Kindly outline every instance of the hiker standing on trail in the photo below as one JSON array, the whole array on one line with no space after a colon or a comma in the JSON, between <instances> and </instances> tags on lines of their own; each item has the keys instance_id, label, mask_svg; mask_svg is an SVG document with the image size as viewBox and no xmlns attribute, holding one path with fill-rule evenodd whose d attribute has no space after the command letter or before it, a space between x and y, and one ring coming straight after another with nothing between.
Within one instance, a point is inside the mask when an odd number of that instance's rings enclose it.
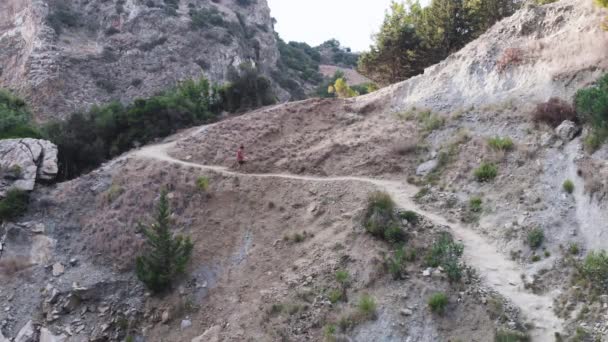
<instances>
[{"instance_id":1,"label":"hiker standing on trail","mask_svg":"<svg viewBox=\"0 0 608 342\"><path fill-rule=\"evenodd\" d=\"M236 157L239 169L245 162L244 149L244 147L242 144L239 149L237 151Z\"/></svg>"}]
</instances>

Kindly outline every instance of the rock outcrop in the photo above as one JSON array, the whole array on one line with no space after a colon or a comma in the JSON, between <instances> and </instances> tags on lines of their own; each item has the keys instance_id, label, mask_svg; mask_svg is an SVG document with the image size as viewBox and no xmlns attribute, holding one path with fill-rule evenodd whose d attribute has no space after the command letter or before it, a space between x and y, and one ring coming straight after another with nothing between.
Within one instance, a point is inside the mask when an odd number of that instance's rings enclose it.
<instances>
[{"instance_id":1,"label":"rock outcrop","mask_svg":"<svg viewBox=\"0 0 608 342\"><path fill-rule=\"evenodd\" d=\"M47 140L42 140L27 138L23 139L12 139L0 140L0 197L4 195L6 191L12 188L17 188L26 191L30 191L34 189L36 181L46 181L53 180L56 176L58 172L58 151L56 146Z\"/></svg>"},{"instance_id":2,"label":"rock outcrop","mask_svg":"<svg viewBox=\"0 0 608 342\"><path fill-rule=\"evenodd\" d=\"M73 111L114 100L128 102L137 97L149 96L173 86L181 80L205 76L215 82L225 81L230 67L237 67L244 62L254 62L268 77L274 72L279 56L272 20L266 0L250 1L224 0L220 1L202 0L181 1L153 0L108 1L98 0L80 2L63 0L3 0L0 4L0 87L14 89L30 103L38 119L62 118ZM277 88L279 94L287 93Z\"/></svg>"}]
</instances>

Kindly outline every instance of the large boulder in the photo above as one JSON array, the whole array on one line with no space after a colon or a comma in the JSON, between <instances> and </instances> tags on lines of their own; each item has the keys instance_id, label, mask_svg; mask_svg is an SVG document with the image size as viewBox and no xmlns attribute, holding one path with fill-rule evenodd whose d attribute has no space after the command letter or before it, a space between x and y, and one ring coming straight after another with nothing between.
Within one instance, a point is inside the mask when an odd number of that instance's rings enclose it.
<instances>
[{"instance_id":1,"label":"large boulder","mask_svg":"<svg viewBox=\"0 0 608 342\"><path fill-rule=\"evenodd\" d=\"M63 342L67 339L65 335L55 335L48 329L44 327L40 328L40 333L39 342Z\"/></svg>"},{"instance_id":2,"label":"large boulder","mask_svg":"<svg viewBox=\"0 0 608 342\"><path fill-rule=\"evenodd\" d=\"M23 139L12 139L0 140L0 197L4 196L7 190L11 188L17 188L26 191L33 191L36 181L46 181L53 180L56 176L58 172L58 151L57 146L46 140L25 138Z\"/></svg>"},{"instance_id":3,"label":"large boulder","mask_svg":"<svg viewBox=\"0 0 608 342\"><path fill-rule=\"evenodd\" d=\"M416 175L421 176L425 176L427 175L436 169L438 165L439 164L437 159L433 159L419 165L416 171Z\"/></svg>"},{"instance_id":4,"label":"large boulder","mask_svg":"<svg viewBox=\"0 0 608 342\"><path fill-rule=\"evenodd\" d=\"M567 142L571 141L579 132L579 127L573 122L569 120L564 120L555 130L556 134L564 141Z\"/></svg>"}]
</instances>

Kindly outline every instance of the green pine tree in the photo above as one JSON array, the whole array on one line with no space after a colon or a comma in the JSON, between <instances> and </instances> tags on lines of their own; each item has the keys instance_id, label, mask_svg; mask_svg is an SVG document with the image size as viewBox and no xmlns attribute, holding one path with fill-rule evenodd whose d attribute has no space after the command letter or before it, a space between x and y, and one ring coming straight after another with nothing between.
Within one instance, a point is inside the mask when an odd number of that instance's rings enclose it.
<instances>
[{"instance_id":1,"label":"green pine tree","mask_svg":"<svg viewBox=\"0 0 608 342\"><path fill-rule=\"evenodd\" d=\"M156 210L155 222L148 227L144 227L143 232L147 239L148 250L136 260L136 273L139 279L146 284L147 287L154 292L161 292L169 288L174 278L178 275L183 273L192 253L193 248L193 244L188 237L177 236L173 237L170 231L170 207L167 198L166 190L161 192L160 200Z\"/></svg>"}]
</instances>

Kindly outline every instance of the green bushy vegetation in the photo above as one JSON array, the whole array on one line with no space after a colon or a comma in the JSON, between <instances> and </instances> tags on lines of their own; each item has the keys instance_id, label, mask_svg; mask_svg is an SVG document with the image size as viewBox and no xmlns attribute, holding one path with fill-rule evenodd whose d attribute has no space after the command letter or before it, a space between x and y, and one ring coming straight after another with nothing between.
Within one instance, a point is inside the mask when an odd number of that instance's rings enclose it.
<instances>
[{"instance_id":1,"label":"green bushy vegetation","mask_svg":"<svg viewBox=\"0 0 608 342\"><path fill-rule=\"evenodd\" d=\"M608 291L608 253L602 249L601 251L593 251L589 252L584 261L581 269L582 273L589 281L593 287L601 291Z\"/></svg>"},{"instance_id":2,"label":"green bushy vegetation","mask_svg":"<svg viewBox=\"0 0 608 342\"><path fill-rule=\"evenodd\" d=\"M136 273L139 279L151 290L158 293L169 289L176 277L184 273L187 264L190 258L194 246L190 239L179 236L173 236L170 227L171 223L170 221L171 213L166 191L162 190L154 219L155 222L148 227L140 227L147 240L147 251L136 259Z\"/></svg>"},{"instance_id":3,"label":"green bushy vegetation","mask_svg":"<svg viewBox=\"0 0 608 342\"><path fill-rule=\"evenodd\" d=\"M574 190L574 183L569 179L567 179L563 184L562 186L564 190L565 191L570 194L572 194Z\"/></svg>"},{"instance_id":4,"label":"green bushy vegetation","mask_svg":"<svg viewBox=\"0 0 608 342\"><path fill-rule=\"evenodd\" d=\"M464 245L455 242L450 234L446 232L440 234L438 238L428 251L425 260L427 267L442 267L451 282L456 282L460 280L462 276L462 267L460 264L460 259L464 250Z\"/></svg>"},{"instance_id":5,"label":"green bushy vegetation","mask_svg":"<svg viewBox=\"0 0 608 342\"><path fill-rule=\"evenodd\" d=\"M25 137L39 138L41 135L38 129L32 122L32 116L27 107L26 102L6 90L0 89L0 139L19 138L27 138Z\"/></svg>"},{"instance_id":6,"label":"green bushy vegetation","mask_svg":"<svg viewBox=\"0 0 608 342\"><path fill-rule=\"evenodd\" d=\"M134 147L168 135L179 129L214 120L222 107L220 88L213 87L206 79L196 81L188 80L173 89L147 99L137 99L131 104L126 106L116 102L101 106L95 106L85 113L77 111L64 121L50 123L44 129L45 135L59 147L60 179L71 179L100 165L103 161L116 156Z\"/></svg>"},{"instance_id":7,"label":"green bushy vegetation","mask_svg":"<svg viewBox=\"0 0 608 342\"><path fill-rule=\"evenodd\" d=\"M545 236L544 235L544 231L540 228L533 228L528 232L526 241L531 248L535 249L541 246L544 241Z\"/></svg>"},{"instance_id":8,"label":"green bushy vegetation","mask_svg":"<svg viewBox=\"0 0 608 342\"><path fill-rule=\"evenodd\" d=\"M319 65L321 57L318 51L305 43L293 42L286 43L277 34L276 37L280 55L277 65L278 71L273 73L273 78L277 83L290 92L293 100L300 100L306 98L307 95L302 86L296 79L315 84L320 84L324 81L323 77L319 72Z\"/></svg>"},{"instance_id":9,"label":"green bushy vegetation","mask_svg":"<svg viewBox=\"0 0 608 342\"><path fill-rule=\"evenodd\" d=\"M12 220L22 215L26 212L28 205L29 199L29 195L27 192L17 189L9 189L4 198L0 200L0 223Z\"/></svg>"},{"instance_id":10,"label":"green bushy vegetation","mask_svg":"<svg viewBox=\"0 0 608 342\"><path fill-rule=\"evenodd\" d=\"M577 91L574 102L578 116L581 121L590 125L592 129L590 134L585 141L588 148L595 150L605 142L608 137L608 73L598 80L594 86Z\"/></svg>"},{"instance_id":11,"label":"green bushy vegetation","mask_svg":"<svg viewBox=\"0 0 608 342\"><path fill-rule=\"evenodd\" d=\"M393 2L378 33L374 39L374 43L369 52L362 54L359 60L358 68L361 73L380 84L386 84L398 82L423 72L424 68L435 64L476 38L499 20L514 13L519 6L521 2L513 0L485 0L475 1L453 0L432 0L428 6L422 6L419 1L407 2Z\"/></svg>"},{"instance_id":12,"label":"green bushy vegetation","mask_svg":"<svg viewBox=\"0 0 608 342\"><path fill-rule=\"evenodd\" d=\"M432 312L440 314L444 312L446 307L448 303L448 298L446 294L441 292L437 293L436 293L429 297L428 302L429 308L430 308Z\"/></svg>"},{"instance_id":13,"label":"green bushy vegetation","mask_svg":"<svg viewBox=\"0 0 608 342\"><path fill-rule=\"evenodd\" d=\"M530 341L530 337L526 334L518 331L513 330L509 330L501 329L496 332L494 341L497 342L528 342Z\"/></svg>"},{"instance_id":14,"label":"green bushy vegetation","mask_svg":"<svg viewBox=\"0 0 608 342\"><path fill-rule=\"evenodd\" d=\"M501 137L497 136L492 138L488 139L488 144L492 149L500 151L509 151L513 149L514 145L512 140L508 137Z\"/></svg>"},{"instance_id":15,"label":"green bushy vegetation","mask_svg":"<svg viewBox=\"0 0 608 342\"><path fill-rule=\"evenodd\" d=\"M222 108L230 112L242 112L263 106L275 104L277 100L272 89L272 85L270 81L260 73L256 67L249 63L245 63L240 65L238 70L231 68L228 73L228 84L222 88L220 92L222 101Z\"/></svg>"},{"instance_id":16,"label":"green bushy vegetation","mask_svg":"<svg viewBox=\"0 0 608 342\"><path fill-rule=\"evenodd\" d=\"M492 163L487 162L483 162L474 172L474 175L478 182L487 182L493 180L498 174L498 169L496 165Z\"/></svg>"},{"instance_id":17,"label":"green bushy vegetation","mask_svg":"<svg viewBox=\"0 0 608 342\"><path fill-rule=\"evenodd\" d=\"M230 73L229 83L221 87L212 85L205 78L184 81L175 88L146 99L137 99L129 105L114 102L100 106L95 106L86 112L75 112L67 120L49 123L43 129L43 135L59 147L59 164L60 168L59 179L71 179L98 166L103 162L135 147L169 135L180 129L210 122L216 120L221 111L240 112L275 103L276 99L272 91L270 82L260 74L258 70L250 65L244 65Z\"/></svg>"}]
</instances>

